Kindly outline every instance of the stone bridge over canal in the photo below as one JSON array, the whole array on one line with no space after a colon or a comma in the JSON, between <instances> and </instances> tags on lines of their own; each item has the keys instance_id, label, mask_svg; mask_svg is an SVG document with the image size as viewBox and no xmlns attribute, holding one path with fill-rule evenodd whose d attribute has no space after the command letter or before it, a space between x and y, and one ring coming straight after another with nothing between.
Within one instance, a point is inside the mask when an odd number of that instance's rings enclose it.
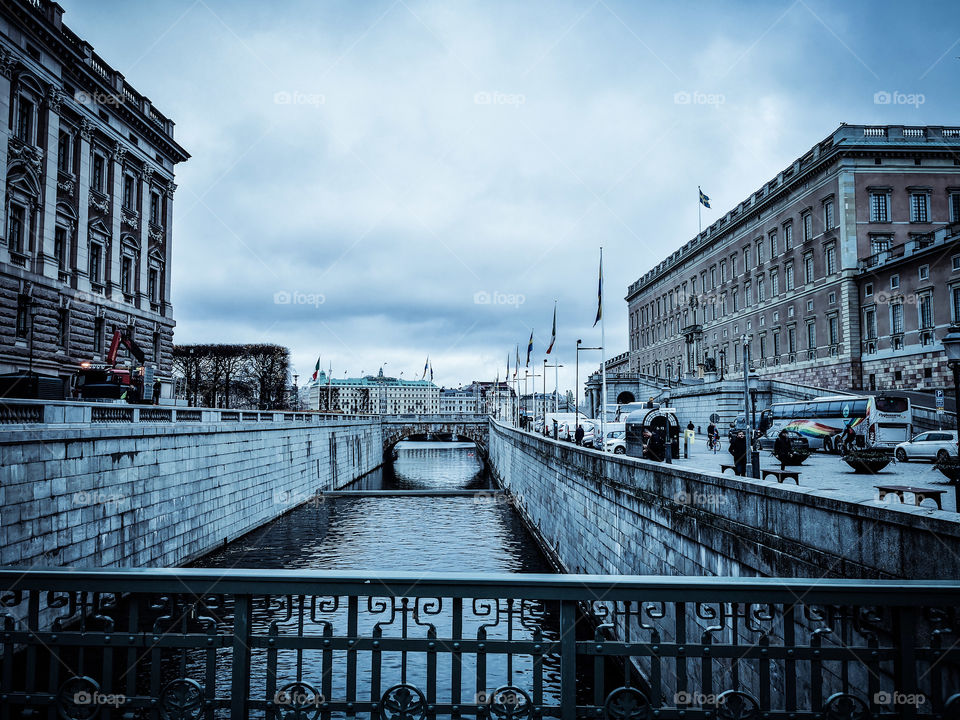
<instances>
[{"instance_id":1,"label":"stone bridge over canal","mask_svg":"<svg viewBox=\"0 0 960 720\"><path fill-rule=\"evenodd\" d=\"M425 415L402 414L381 417L383 451L386 456L400 440L414 436L437 436L450 435L468 439L476 443L482 455L486 455L489 435L488 430L488 416L483 414L475 414L455 415L443 414Z\"/></svg>"}]
</instances>

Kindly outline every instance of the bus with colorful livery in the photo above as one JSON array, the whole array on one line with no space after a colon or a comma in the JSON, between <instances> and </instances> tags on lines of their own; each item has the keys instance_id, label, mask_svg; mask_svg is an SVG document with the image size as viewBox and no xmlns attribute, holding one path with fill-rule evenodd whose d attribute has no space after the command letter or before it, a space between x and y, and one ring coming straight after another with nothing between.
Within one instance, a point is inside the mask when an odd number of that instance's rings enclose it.
<instances>
[{"instance_id":1,"label":"bus with colorful livery","mask_svg":"<svg viewBox=\"0 0 960 720\"><path fill-rule=\"evenodd\" d=\"M843 441L842 436L847 427L852 427L857 437L856 442L858 446L893 450L897 444L912 438L912 410L909 399L904 396L887 394L874 396L825 396L806 401L776 403L763 413L768 421L767 437L776 437L782 429L796 431L806 438L811 449L819 448L829 452L837 451Z\"/></svg>"}]
</instances>

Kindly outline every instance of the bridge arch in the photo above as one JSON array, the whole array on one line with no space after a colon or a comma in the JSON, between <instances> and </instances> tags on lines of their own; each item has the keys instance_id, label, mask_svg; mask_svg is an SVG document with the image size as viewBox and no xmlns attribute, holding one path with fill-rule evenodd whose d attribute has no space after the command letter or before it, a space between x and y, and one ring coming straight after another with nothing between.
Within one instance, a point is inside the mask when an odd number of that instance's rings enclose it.
<instances>
[{"instance_id":1,"label":"bridge arch","mask_svg":"<svg viewBox=\"0 0 960 720\"><path fill-rule=\"evenodd\" d=\"M437 435L448 434L466 438L475 443L482 458L486 463L489 436L488 431L488 417L484 415L427 416L419 415L399 415L381 418L382 429L383 455L385 459L390 458L396 443L415 435Z\"/></svg>"}]
</instances>

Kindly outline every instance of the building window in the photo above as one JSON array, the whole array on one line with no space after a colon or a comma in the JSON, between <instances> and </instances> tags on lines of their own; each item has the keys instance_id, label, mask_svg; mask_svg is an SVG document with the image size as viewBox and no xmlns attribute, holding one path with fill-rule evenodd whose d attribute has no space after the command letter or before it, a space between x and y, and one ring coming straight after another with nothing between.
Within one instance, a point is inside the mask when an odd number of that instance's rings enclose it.
<instances>
[{"instance_id":1,"label":"building window","mask_svg":"<svg viewBox=\"0 0 960 720\"><path fill-rule=\"evenodd\" d=\"M839 323L837 315L833 315L828 320L829 340L830 346L835 346L839 344Z\"/></svg>"},{"instance_id":2,"label":"building window","mask_svg":"<svg viewBox=\"0 0 960 720\"><path fill-rule=\"evenodd\" d=\"M775 357L779 357L781 353L781 349L780 332L773 332L773 353Z\"/></svg>"},{"instance_id":3,"label":"building window","mask_svg":"<svg viewBox=\"0 0 960 720\"><path fill-rule=\"evenodd\" d=\"M891 333L898 335L903 333L903 304L898 302L891 305Z\"/></svg>"},{"instance_id":4,"label":"building window","mask_svg":"<svg viewBox=\"0 0 960 720\"><path fill-rule=\"evenodd\" d=\"M814 279L814 261L812 252L804 254L804 279L805 283L812 283Z\"/></svg>"},{"instance_id":5,"label":"building window","mask_svg":"<svg viewBox=\"0 0 960 720\"><path fill-rule=\"evenodd\" d=\"M949 194L950 222L952 223L960 222L960 192L954 192Z\"/></svg>"},{"instance_id":6,"label":"building window","mask_svg":"<svg viewBox=\"0 0 960 720\"><path fill-rule=\"evenodd\" d=\"M35 104L21 94L18 98L18 106L16 130L16 137L27 144L33 144L33 135L35 111Z\"/></svg>"},{"instance_id":7,"label":"building window","mask_svg":"<svg viewBox=\"0 0 960 720\"><path fill-rule=\"evenodd\" d=\"M794 265L792 261L785 264L785 289L788 291L792 291L794 288Z\"/></svg>"},{"instance_id":8,"label":"building window","mask_svg":"<svg viewBox=\"0 0 960 720\"><path fill-rule=\"evenodd\" d=\"M796 331L794 327L789 327L787 333L787 345L788 353L792 354L796 352Z\"/></svg>"},{"instance_id":9,"label":"building window","mask_svg":"<svg viewBox=\"0 0 960 720\"><path fill-rule=\"evenodd\" d=\"M151 192L150 217L150 221L155 224L160 224L160 195L155 192Z\"/></svg>"},{"instance_id":10,"label":"building window","mask_svg":"<svg viewBox=\"0 0 960 720\"><path fill-rule=\"evenodd\" d=\"M922 265L919 269L919 278L921 281L925 281L929 279L929 265Z\"/></svg>"},{"instance_id":11,"label":"building window","mask_svg":"<svg viewBox=\"0 0 960 720\"><path fill-rule=\"evenodd\" d=\"M738 303L738 289L734 287L731 291L732 306L732 310L735 314L739 310Z\"/></svg>"},{"instance_id":12,"label":"building window","mask_svg":"<svg viewBox=\"0 0 960 720\"><path fill-rule=\"evenodd\" d=\"M743 247L743 264L745 272L751 267L750 260L750 250L749 246Z\"/></svg>"},{"instance_id":13,"label":"building window","mask_svg":"<svg viewBox=\"0 0 960 720\"><path fill-rule=\"evenodd\" d=\"M94 154L93 162L91 168L91 185L93 189L100 193L104 193L105 178L104 174L105 162L104 157L98 154Z\"/></svg>"},{"instance_id":14,"label":"building window","mask_svg":"<svg viewBox=\"0 0 960 720\"><path fill-rule=\"evenodd\" d=\"M825 230L831 230L834 226L834 204L832 200L828 200L823 204L824 218L824 224Z\"/></svg>"},{"instance_id":15,"label":"building window","mask_svg":"<svg viewBox=\"0 0 960 720\"><path fill-rule=\"evenodd\" d=\"M876 192L870 194L871 202L871 212L870 221L877 223L889 221L888 208L888 195L884 192Z\"/></svg>"},{"instance_id":16,"label":"building window","mask_svg":"<svg viewBox=\"0 0 960 720\"><path fill-rule=\"evenodd\" d=\"M864 293L865 297L869 297L873 295L873 282L867 282L864 287Z\"/></svg>"},{"instance_id":17,"label":"building window","mask_svg":"<svg viewBox=\"0 0 960 720\"><path fill-rule=\"evenodd\" d=\"M763 241L758 239L756 242L756 262L758 268L764 262L763 249Z\"/></svg>"},{"instance_id":18,"label":"building window","mask_svg":"<svg viewBox=\"0 0 960 720\"><path fill-rule=\"evenodd\" d=\"M124 175L123 182L123 207L129 210L133 210L135 206L135 197L134 178L129 175Z\"/></svg>"},{"instance_id":19,"label":"building window","mask_svg":"<svg viewBox=\"0 0 960 720\"><path fill-rule=\"evenodd\" d=\"M777 257L778 251L778 241L777 232L778 231L774 230L769 233L770 256L772 260Z\"/></svg>"},{"instance_id":20,"label":"building window","mask_svg":"<svg viewBox=\"0 0 960 720\"><path fill-rule=\"evenodd\" d=\"M875 236L870 238L871 252L874 255L888 251L890 248L890 236Z\"/></svg>"},{"instance_id":21,"label":"building window","mask_svg":"<svg viewBox=\"0 0 960 720\"><path fill-rule=\"evenodd\" d=\"M758 342L759 354L760 359L766 359L766 334L760 334L758 338Z\"/></svg>"},{"instance_id":22,"label":"building window","mask_svg":"<svg viewBox=\"0 0 960 720\"><path fill-rule=\"evenodd\" d=\"M722 317L727 315L727 299L726 294L721 295L720 308L720 312Z\"/></svg>"},{"instance_id":23,"label":"building window","mask_svg":"<svg viewBox=\"0 0 960 720\"><path fill-rule=\"evenodd\" d=\"M932 295L928 292L920 295L918 305L919 320L921 329L929 329L934 327L933 317L932 300Z\"/></svg>"},{"instance_id":24,"label":"building window","mask_svg":"<svg viewBox=\"0 0 960 720\"><path fill-rule=\"evenodd\" d=\"M103 352L104 342L104 334L105 322L103 317L97 317L94 321L94 331L93 344L94 354L98 355Z\"/></svg>"},{"instance_id":25,"label":"building window","mask_svg":"<svg viewBox=\"0 0 960 720\"><path fill-rule=\"evenodd\" d=\"M952 271L960 270L960 255L956 255L952 257Z\"/></svg>"},{"instance_id":26,"label":"building window","mask_svg":"<svg viewBox=\"0 0 960 720\"><path fill-rule=\"evenodd\" d=\"M734 254L730 256L731 268L731 277L735 278L737 275L737 256L738 255Z\"/></svg>"},{"instance_id":27,"label":"building window","mask_svg":"<svg viewBox=\"0 0 960 720\"><path fill-rule=\"evenodd\" d=\"M951 288L951 293L952 321L955 322L960 322L960 286L955 286Z\"/></svg>"},{"instance_id":28,"label":"building window","mask_svg":"<svg viewBox=\"0 0 960 720\"><path fill-rule=\"evenodd\" d=\"M793 305L789 306L787 310L788 312L788 317L794 317L795 312L794 307Z\"/></svg>"},{"instance_id":29,"label":"building window","mask_svg":"<svg viewBox=\"0 0 960 720\"><path fill-rule=\"evenodd\" d=\"M65 173L71 173L72 169L72 140L69 133L61 131L59 134L58 157L58 170Z\"/></svg>"},{"instance_id":30,"label":"building window","mask_svg":"<svg viewBox=\"0 0 960 720\"><path fill-rule=\"evenodd\" d=\"M815 322L812 321L807 323L807 346L809 350L814 350L816 347L816 329Z\"/></svg>"},{"instance_id":31,"label":"building window","mask_svg":"<svg viewBox=\"0 0 960 720\"><path fill-rule=\"evenodd\" d=\"M837 270L837 253L835 244L832 243L825 248L825 271L827 276L834 274Z\"/></svg>"},{"instance_id":32,"label":"building window","mask_svg":"<svg viewBox=\"0 0 960 720\"><path fill-rule=\"evenodd\" d=\"M58 316L58 345L65 353L69 353L69 331L70 321L69 310L60 308Z\"/></svg>"},{"instance_id":33,"label":"building window","mask_svg":"<svg viewBox=\"0 0 960 720\"><path fill-rule=\"evenodd\" d=\"M771 285L771 293L773 297L779 296L779 274L777 269L772 269L770 273Z\"/></svg>"},{"instance_id":34,"label":"building window","mask_svg":"<svg viewBox=\"0 0 960 720\"><path fill-rule=\"evenodd\" d=\"M30 319L30 308L31 306L30 297L26 295L20 295L18 298L16 321L16 337L19 339L26 339L29 333Z\"/></svg>"},{"instance_id":35,"label":"building window","mask_svg":"<svg viewBox=\"0 0 960 720\"><path fill-rule=\"evenodd\" d=\"M710 267L711 290L717 288L717 270L716 266Z\"/></svg>"},{"instance_id":36,"label":"building window","mask_svg":"<svg viewBox=\"0 0 960 720\"><path fill-rule=\"evenodd\" d=\"M927 193L912 193L910 206L911 210L911 222L920 223L925 223L929 222L929 215L928 211L929 205Z\"/></svg>"},{"instance_id":37,"label":"building window","mask_svg":"<svg viewBox=\"0 0 960 720\"><path fill-rule=\"evenodd\" d=\"M783 225L784 243L785 251L791 250L793 246L792 231L792 223L789 222Z\"/></svg>"},{"instance_id":38,"label":"building window","mask_svg":"<svg viewBox=\"0 0 960 720\"><path fill-rule=\"evenodd\" d=\"M10 206L8 222L8 243L10 252L20 254L24 254L25 242L25 207L11 202Z\"/></svg>"},{"instance_id":39,"label":"building window","mask_svg":"<svg viewBox=\"0 0 960 720\"><path fill-rule=\"evenodd\" d=\"M149 299L151 303L155 304L159 303L159 268L151 267L148 272L148 285Z\"/></svg>"},{"instance_id":40,"label":"building window","mask_svg":"<svg viewBox=\"0 0 960 720\"><path fill-rule=\"evenodd\" d=\"M744 283L743 289L744 291L743 295L744 299L744 306L748 308L751 304L751 283L748 281Z\"/></svg>"},{"instance_id":41,"label":"building window","mask_svg":"<svg viewBox=\"0 0 960 720\"><path fill-rule=\"evenodd\" d=\"M807 302L806 309L807 307L807 312L813 312L814 308L814 301L810 298Z\"/></svg>"},{"instance_id":42,"label":"building window","mask_svg":"<svg viewBox=\"0 0 960 720\"><path fill-rule=\"evenodd\" d=\"M90 244L89 269L89 278L92 283L102 283L102 245L94 242Z\"/></svg>"},{"instance_id":43,"label":"building window","mask_svg":"<svg viewBox=\"0 0 960 720\"><path fill-rule=\"evenodd\" d=\"M121 260L121 290L124 295L131 295L133 287L133 258L128 255L124 255Z\"/></svg>"},{"instance_id":44,"label":"building window","mask_svg":"<svg viewBox=\"0 0 960 720\"><path fill-rule=\"evenodd\" d=\"M55 228L54 251L54 255L59 270L64 270L66 266L66 262L67 232L65 227L58 226Z\"/></svg>"},{"instance_id":45,"label":"building window","mask_svg":"<svg viewBox=\"0 0 960 720\"><path fill-rule=\"evenodd\" d=\"M803 241L806 242L813 238L812 217L812 213L806 212L802 217L803 237Z\"/></svg>"},{"instance_id":46,"label":"building window","mask_svg":"<svg viewBox=\"0 0 960 720\"><path fill-rule=\"evenodd\" d=\"M721 284L726 283L727 279L727 264L725 260L720 262L720 280Z\"/></svg>"},{"instance_id":47,"label":"building window","mask_svg":"<svg viewBox=\"0 0 960 720\"><path fill-rule=\"evenodd\" d=\"M900 286L899 274L895 274L890 276L890 289L898 289Z\"/></svg>"},{"instance_id":48,"label":"building window","mask_svg":"<svg viewBox=\"0 0 960 720\"><path fill-rule=\"evenodd\" d=\"M864 322L863 320L865 340L874 340L877 338L876 319L876 312L875 307L872 307L864 309Z\"/></svg>"},{"instance_id":49,"label":"building window","mask_svg":"<svg viewBox=\"0 0 960 720\"><path fill-rule=\"evenodd\" d=\"M757 300L758 303L765 301L765 287L764 278L761 276L757 278L756 286Z\"/></svg>"}]
</instances>

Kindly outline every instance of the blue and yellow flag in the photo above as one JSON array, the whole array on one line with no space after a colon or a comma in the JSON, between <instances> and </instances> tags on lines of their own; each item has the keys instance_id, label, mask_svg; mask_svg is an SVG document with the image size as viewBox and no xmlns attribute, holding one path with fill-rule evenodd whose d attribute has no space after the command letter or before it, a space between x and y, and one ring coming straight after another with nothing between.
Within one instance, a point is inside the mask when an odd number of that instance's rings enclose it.
<instances>
[{"instance_id":1,"label":"blue and yellow flag","mask_svg":"<svg viewBox=\"0 0 960 720\"><path fill-rule=\"evenodd\" d=\"M710 207L710 199L707 195L703 193L698 185L699 198L699 202L704 206L709 209Z\"/></svg>"},{"instance_id":2,"label":"blue and yellow flag","mask_svg":"<svg viewBox=\"0 0 960 720\"><path fill-rule=\"evenodd\" d=\"M526 360L526 366L529 367L531 355L533 350L533 340L534 332L532 329L528 344Z\"/></svg>"},{"instance_id":3,"label":"blue and yellow flag","mask_svg":"<svg viewBox=\"0 0 960 720\"><path fill-rule=\"evenodd\" d=\"M555 343L556 339L556 302L555 304L553 318L552 331L550 343L546 351L546 354L550 354Z\"/></svg>"},{"instance_id":4,"label":"blue and yellow flag","mask_svg":"<svg viewBox=\"0 0 960 720\"><path fill-rule=\"evenodd\" d=\"M602 284L603 280L602 275L602 247L600 253L599 279L598 286L598 308L594 324L592 325L595 327L602 317Z\"/></svg>"}]
</instances>

